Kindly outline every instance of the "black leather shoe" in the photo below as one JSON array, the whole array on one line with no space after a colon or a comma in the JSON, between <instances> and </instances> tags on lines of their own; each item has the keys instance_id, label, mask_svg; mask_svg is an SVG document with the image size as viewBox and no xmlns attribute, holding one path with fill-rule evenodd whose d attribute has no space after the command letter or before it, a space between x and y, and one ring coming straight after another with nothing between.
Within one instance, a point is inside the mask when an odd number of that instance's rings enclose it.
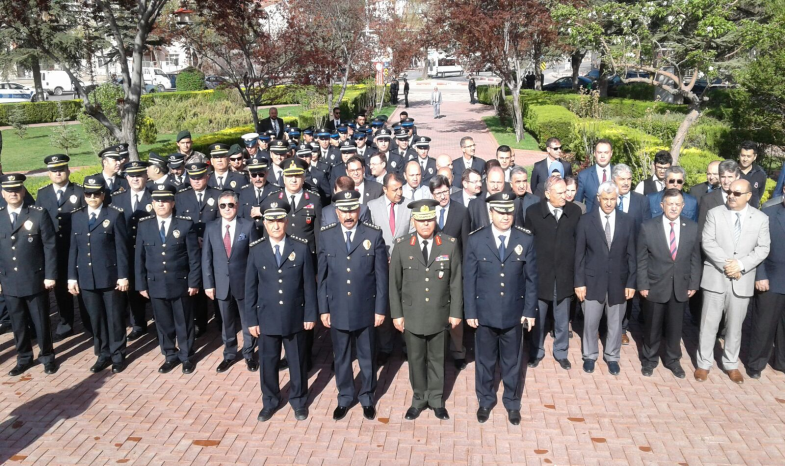
<instances>
[{"instance_id":1,"label":"black leather shoe","mask_svg":"<svg viewBox=\"0 0 785 466\"><path fill-rule=\"evenodd\" d=\"M519 410L508 410L508 419L511 425L519 425L521 421L521 415Z\"/></svg>"},{"instance_id":2,"label":"black leather shoe","mask_svg":"<svg viewBox=\"0 0 785 466\"><path fill-rule=\"evenodd\" d=\"M34 365L31 363L23 365L21 365L17 364L14 368L9 371L8 375L14 377L18 376L22 374L32 367Z\"/></svg>"},{"instance_id":3,"label":"black leather shoe","mask_svg":"<svg viewBox=\"0 0 785 466\"><path fill-rule=\"evenodd\" d=\"M561 368L565 370L569 370L571 369L571 365L570 361L566 358L562 359L557 360L557 361L560 365Z\"/></svg>"},{"instance_id":4,"label":"black leather shoe","mask_svg":"<svg viewBox=\"0 0 785 466\"><path fill-rule=\"evenodd\" d=\"M454 363L456 370L460 371L466 368L467 364L465 359L456 359L455 358Z\"/></svg>"},{"instance_id":5,"label":"black leather shoe","mask_svg":"<svg viewBox=\"0 0 785 466\"><path fill-rule=\"evenodd\" d=\"M222 373L227 371L235 362L236 361L232 360L225 359L217 366L216 370L218 373ZM185 364L184 367L185 369Z\"/></svg>"},{"instance_id":6,"label":"black leather shoe","mask_svg":"<svg viewBox=\"0 0 785 466\"><path fill-rule=\"evenodd\" d=\"M11 332L12 328L10 325L6 324L0 324L0 335Z\"/></svg>"},{"instance_id":7,"label":"black leather shoe","mask_svg":"<svg viewBox=\"0 0 785 466\"><path fill-rule=\"evenodd\" d=\"M260 412L257 418L258 422L265 422L272 418L273 414L275 413L275 409L269 408L265 408L260 411Z\"/></svg>"},{"instance_id":8,"label":"black leather shoe","mask_svg":"<svg viewBox=\"0 0 785 466\"><path fill-rule=\"evenodd\" d=\"M54 342L58 342L63 340L69 337L74 335L73 329L59 334L54 334L53 339Z\"/></svg>"},{"instance_id":9,"label":"black leather shoe","mask_svg":"<svg viewBox=\"0 0 785 466\"><path fill-rule=\"evenodd\" d=\"M167 361L159 367L158 373L167 373L171 372L174 368L180 364L179 360L174 360L176 361Z\"/></svg>"},{"instance_id":10,"label":"black leather shoe","mask_svg":"<svg viewBox=\"0 0 785 466\"><path fill-rule=\"evenodd\" d=\"M363 415L366 419L371 420L375 419L376 413L376 409L372 406L364 406L362 407L363 411Z\"/></svg>"},{"instance_id":11,"label":"black leather shoe","mask_svg":"<svg viewBox=\"0 0 785 466\"><path fill-rule=\"evenodd\" d=\"M444 420L449 420L450 418L448 412L445 407L441 407L439 408L435 408L433 409L434 415L437 419Z\"/></svg>"},{"instance_id":12,"label":"black leather shoe","mask_svg":"<svg viewBox=\"0 0 785 466\"><path fill-rule=\"evenodd\" d=\"M620 367L618 362L614 361L608 361L607 363L609 372L610 374L615 376L619 374L620 372Z\"/></svg>"},{"instance_id":13,"label":"black leather shoe","mask_svg":"<svg viewBox=\"0 0 785 466\"><path fill-rule=\"evenodd\" d=\"M246 359L245 361L248 371L255 372L259 370L259 364L256 360L250 359Z\"/></svg>"},{"instance_id":14,"label":"black leather shoe","mask_svg":"<svg viewBox=\"0 0 785 466\"><path fill-rule=\"evenodd\" d=\"M54 374L58 371L59 367L56 362L51 362L44 365L44 370L45 374L50 374L48 375Z\"/></svg>"},{"instance_id":15,"label":"black leather shoe","mask_svg":"<svg viewBox=\"0 0 785 466\"><path fill-rule=\"evenodd\" d=\"M98 360L89 370L93 373L97 373L102 371L111 365L111 360L105 359L101 360Z\"/></svg>"},{"instance_id":16,"label":"black leather shoe","mask_svg":"<svg viewBox=\"0 0 785 466\"><path fill-rule=\"evenodd\" d=\"M377 366L381 366L385 365L388 361L390 357L390 353L383 352L379 352L377 356Z\"/></svg>"},{"instance_id":17,"label":"black leather shoe","mask_svg":"<svg viewBox=\"0 0 785 466\"><path fill-rule=\"evenodd\" d=\"M349 407L338 406L334 411L333 414L333 420L337 421L342 419L347 415Z\"/></svg>"},{"instance_id":18,"label":"black leather shoe","mask_svg":"<svg viewBox=\"0 0 785 466\"><path fill-rule=\"evenodd\" d=\"M408 420L414 420L418 418L422 410L423 409L412 407L410 407L407 411L405 415L405 419Z\"/></svg>"},{"instance_id":19,"label":"black leather shoe","mask_svg":"<svg viewBox=\"0 0 785 466\"><path fill-rule=\"evenodd\" d=\"M186 361L188 362L184 362L182 366L182 370L183 374L189 374L193 373L196 367L195 363L191 361Z\"/></svg>"},{"instance_id":20,"label":"black leather shoe","mask_svg":"<svg viewBox=\"0 0 785 466\"><path fill-rule=\"evenodd\" d=\"M117 374L117 373L121 373L125 370L126 366L126 362L122 362L120 363L116 363L112 364L112 373Z\"/></svg>"},{"instance_id":21,"label":"black leather shoe","mask_svg":"<svg viewBox=\"0 0 785 466\"><path fill-rule=\"evenodd\" d=\"M127 339L129 341L133 341L145 335L147 332L146 330L134 329L128 334Z\"/></svg>"},{"instance_id":22,"label":"black leather shoe","mask_svg":"<svg viewBox=\"0 0 785 466\"><path fill-rule=\"evenodd\" d=\"M530 360L527 365L530 368L536 368L539 364L541 362L542 358L537 358Z\"/></svg>"},{"instance_id":23,"label":"black leather shoe","mask_svg":"<svg viewBox=\"0 0 785 466\"><path fill-rule=\"evenodd\" d=\"M644 366L641 368L641 372L643 376L647 377L651 377L653 374L653 369L652 367L648 367Z\"/></svg>"},{"instance_id":24,"label":"black leather shoe","mask_svg":"<svg viewBox=\"0 0 785 466\"><path fill-rule=\"evenodd\" d=\"M288 360L285 358L284 358L280 360L278 364L278 370L281 371L289 368Z\"/></svg>"},{"instance_id":25,"label":"black leather shoe","mask_svg":"<svg viewBox=\"0 0 785 466\"><path fill-rule=\"evenodd\" d=\"M584 372L589 373L593 373L595 368L595 364L596 362L597 361L588 359L583 361L583 368Z\"/></svg>"},{"instance_id":26,"label":"black leather shoe","mask_svg":"<svg viewBox=\"0 0 785 466\"><path fill-rule=\"evenodd\" d=\"M307 408L301 408L294 411L295 419L298 421L302 421L307 419L308 417L309 412Z\"/></svg>"},{"instance_id":27,"label":"black leather shoe","mask_svg":"<svg viewBox=\"0 0 785 466\"><path fill-rule=\"evenodd\" d=\"M677 364L673 366L669 366L668 368L673 374L676 378L683 379L687 376L680 364Z\"/></svg>"},{"instance_id":28,"label":"black leather shoe","mask_svg":"<svg viewBox=\"0 0 785 466\"><path fill-rule=\"evenodd\" d=\"M489 419L491 411L491 409L489 408L480 407L477 412L477 419L479 423L485 423Z\"/></svg>"},{"instance_id":29,"label":"black leather shoe","mask_svg":"<svg viewBox=\"0 0 785 466\"><path fill-rule=\"evenodd\" d=\"M756 371L748 368L747 370L746 368L746 372L749 378L754 379L760 379L761 375L761 371Z\"/></svg>"}]
</instances>

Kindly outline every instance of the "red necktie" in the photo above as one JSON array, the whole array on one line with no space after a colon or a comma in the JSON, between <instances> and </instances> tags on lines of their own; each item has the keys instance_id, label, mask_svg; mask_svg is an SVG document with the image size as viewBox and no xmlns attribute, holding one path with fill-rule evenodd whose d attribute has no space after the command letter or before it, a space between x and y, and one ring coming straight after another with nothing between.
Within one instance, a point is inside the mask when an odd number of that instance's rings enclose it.
<instances>
[{"instance_id":1,"label":"red necktie","mask_svg":"<svg viewBox=\"0 0 785 466\"><path fill-rule=\"evenodd\" d=\"M395 218L394 203L391 203L390 206L389 222L392 236L396 235L395 234Z\"/></svg>"},{"instance_id":2,"label":"red necktie","mask_svg":"<svg viewBox=\"0 0 785 466\"><path fill-rule=\"evenodd\" d=\"M675 261L677 256L677 247L674 226L674 222L670 222L671 230L670 228L669 243L669 247L671 254L673 260Z\"/></svg>"},{"instance_id":3,"label":"red necktie","mask_svg":"<svg viewBox=\"0 0 785 466\"><path fill-rule=\"evenodd\" d=\"M231 253L231 244L230 229L230 225L226 225L226 232L223 239L224 244L227 256L228 257L230 257Z\"/></svg>"},{"instance_id":4,"label":"red necktie","mask_svg":"<svg viewBox=\"0 0 785 466\"><path fill-rule=\"evenodd\" d=\"M606 169L603 169L603 176L602 181L604 184L607 180L607 176Z\"/></svg>"}]
</instances>

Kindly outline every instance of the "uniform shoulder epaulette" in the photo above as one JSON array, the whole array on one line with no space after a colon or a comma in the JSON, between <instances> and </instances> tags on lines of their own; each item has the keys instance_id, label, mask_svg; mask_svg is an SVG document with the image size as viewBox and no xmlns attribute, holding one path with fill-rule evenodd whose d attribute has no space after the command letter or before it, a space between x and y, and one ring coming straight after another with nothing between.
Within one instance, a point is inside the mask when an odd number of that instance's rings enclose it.
<instances>
[{"instance_id":1,"label":"uniform shoulder epaulette","mask_svg":"<svg viewBox=\"0 0 785 466\"><path fill-rule=\"evenodd\" d=\"M176 216L177 219L191 221L193 220L189 217L181 216Z\"/></svg>"},{"instance_id":2,"label":"uniform shoulder epaulette","mask_svg":"<svg viewBox=\"0 0 785 466\"><path fill-rule=\"evenodd\" d=\"M333 223L332 223L322 227L320 231L324 231L335 227L340 224L339 223L335 222Z\"/></svg>"},{"instance_id":3,"label":"uniform shoulder epaulette","mask_svg":"<svg viewBox=\"0 0 785 466\"><path fill-rule=\"evenodd\" d=\"M39 191L43 190L52 186L52 183L49 183L39 188L38 191Z\"/></svg>"},{"instance_id":4,"label":"uniform shoulder epaulette","mask_svg":"<svg viewBox=\"0 0 785 466\"><path fill-rule=\"evenodd\" d=\"M44 211L44 208L42 207L37 206L33 205L28 206L32 209L40 211Z\"/></svg>"},{"instance_id":5,"label":"uniform shoulder epaulette","mask_svg":"<svg viewBox=\"0 0 785 466\"><path fill-rule=\"evenodd\" d=\"M152 215L149 216L143 217L138 220L138 222L146 221L152 219L156 217Z\"/></svg>"},{"instance_id":6,"label":"uniform shoulder epaulette","mask_svg":"<svg viewBox=\"0 0 785 466\"><path fill-rule=\"evenodd\" d=\"M263 237L261 238L256 240L250 243L249 247L252 247L256 245L261 243L261 242L265 241L265 238Z\"/></svg>"},{"instance_id":7,"label":"uniform shoulder epaulette","mask_svg":"<svg viewBox=\"0 0 785 466\"><path fill-rule=\"evenodd\" d=\"M74 213L83 210L87 209L87 207L85 204L84 206L78 207L71 211L71 213Z\"/></svg>"},{"instance_id":8,"label":"uniform shoulder epaulette","mask_svg":"<svg viewBox=\"0 0 785 466\"><path fill-rule=\"evenodd\" d=\"M110 196L113 196L123 194L127 191L124 190L120 190L122 191L117 191L110 193Z\"/></svg>"},{"instance_id":9,"label":"uniform shoulder epaulette","mask_svg":"<svg viewBox=\"0 0 785 466\"><path fill-rule=\"evenodd\" d=\"M399 237L395 239L396 244L400 243L406 239L408 235L406 236Z\"/></svg>"},{"instance_id":10,"label":"uniform shoulder epaulette","mask_svg":"<svg viewBox=\"0 0 785 466\"><path fill-rule=\"evenodd\" d=\"M289 235L289 237L293 239L301 242L307 244L309 240L301 238L293 235Z\"/></svg>"},{"instance_id":11,"label":"uniform shoulder epaulette","mask_svg":"<svg viewBox=\"0 0 785 466\"><path fill-rule=\"evenodd\" d=\"M188 186L176 191L179 193L181 193L186 191L194 189L191 187L193 186Z\"/></svg>"},{"instance_id":12,"label":"uniform shoulder epaulette","mask_svg":"<svg viewBox=\"0 0 785 466\"><path fill-rule=\"evenodd\" d=\"M114 209L120 212L121 212L125 211L120 207L117 206L113 204L110 204L109 207Z\"/></svg>"},{"instance_id":13,"label":"uniform shoulder epaulette","mask_svg":"<svg viewBox=\"0 0 785 466\"><path fill-rule=\"evenodd\" d=\"M475 234L476 233L482 230L488 226L484 226L476 229L475 230L470 232L469 235Z\"/></svg>"},{"instance_id":14,"label":"uniform shoulder epaulette","mask_svg":"<svg viewBox=\"0 0 785 466\"><path fill-rule=\"evenodd\" d=\"M253 184L248 184L244 186L239 189L243 190L253 186Z\"/></svg>"},{"instance_id":15,"label":"uniform shoulder epaulette","mask_svg":"<svg viewBox=\"0 0 785 466\"><path fill-rule=\"evenodd\" d=\"M305 191L309 192L309 193L314 195L319 196L319 192L315 190L311 189L305 189Z\"/></svg>"},{"instance_id":16,"label":"uniform shoulder epaulette","mask_svg":"<svg viewBox=\"0 0 785 466\"><path fill-rule=\"evenodd\" d=\"M78 183L74 183L75 186L82 188L84 187L83 184Z\"/></svg>"},{"instance_id":17,"label":"uniform shoulder epaulette","mask_svg":"<svg viewBox=\"0 0 785 466\"><path fill-rule=\"evenodd\" d=\"M5 210L6 207L5 206L1 206L0 208L0 212L1 211Z\"/></svg>"},{"instance_id":18,"label":"uniform shoulder epaulette","mask_svg":"<svg viewBox=\"0 0 785 466\"><path fill-rule=\"evenodd\" d=\"M223 190L220 189L220 188L212 186L207 186L206 190L207 189L210 190L214 190L222 192Z\"/></svg>"},{"instance_id":19,"label":"uniform shoulder epaulette","mask_svg":"<svg viewBox=\"0 0 785 466\"><path fill-rule=\"evenodd\" d=\"M121 187L116 191L114 192L117 193L122 193L126 192L126 191L125 187Z\"/></svg>"},{"instance_id":20,"label":"uniform shoulder epaulette","mask_svg":"<svg viewBox=\"0 0 785 466\"><path fill-rule=\"evenodd\" d=\"M532 235L532 232L529 230L525 228L521 227L517 225L514 226L514 227L519 230L529 235Z\"/></svg>"},{"instance_id":21,"label":"uniform shoulder epaulette","mask_svg":"<svg viewBox=\"0 0 785 466\"><path fill-rule=\"evenodd\" d=\"M377 230L381 230L382 229L378 226L374 224L367 222L362 222L362 224L370 228Z\"/></svg>"}]
</instances>

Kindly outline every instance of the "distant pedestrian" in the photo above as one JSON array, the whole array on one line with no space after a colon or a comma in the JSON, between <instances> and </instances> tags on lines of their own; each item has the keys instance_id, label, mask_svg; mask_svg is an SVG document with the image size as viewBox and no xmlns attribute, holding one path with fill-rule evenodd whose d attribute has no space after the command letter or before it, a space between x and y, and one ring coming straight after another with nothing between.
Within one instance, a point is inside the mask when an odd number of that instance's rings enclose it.
<instances>
[{"instance_id":1,"label":"distant pedestrian","mask_svg":"<svg viewBox=\"0 0 785 466\"><path fill-rule=\"evenodd\" d=\"M407 78L404 78L404 85L403 92L404 90L405 107L408 108L409 106L408 97L409 89L409 84Z\"/></svg>"},{"instance_id":2,"label":"distant pedestrian","mask_svg":"<svg viewBox=\"0 0 785 466\"><path fill-rule=\"evenodd\" d=\"M473 104L477 103L477 101L475 97L476 87L476 83L473 77L470 77L468 85L468 88L470 96L470 103Z\"/></svg>"},{"instance_id":3,"label":"distant pedestrian","mask_svg":"<svg viewBox=\"0 0 785 466\"><path fill-rule=\"evenodd\" d=\"M442 100L442 96L437 86L435 86L431 96L431 104L434 110L434 119L440 118L440 107Z\"/></svg>"}]
</instances>

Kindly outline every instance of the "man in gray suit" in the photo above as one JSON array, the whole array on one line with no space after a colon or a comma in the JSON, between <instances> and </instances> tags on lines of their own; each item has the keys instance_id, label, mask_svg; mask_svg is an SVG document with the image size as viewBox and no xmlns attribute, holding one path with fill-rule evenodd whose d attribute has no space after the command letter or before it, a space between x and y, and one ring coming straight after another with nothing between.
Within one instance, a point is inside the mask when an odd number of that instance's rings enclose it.
<instances>
[{"instance_id":1,"label":"man in gray suit","mask_svg":"<svg viewBox=\"0 0 785 466\"><path fill-rule=\"evenodd\" d=\"M437 86L435 86L431 96L431 105L433 106L434 114L434 119L440 118L440 107L442 100L442 95Z\"/></svg>"},{"instance_id":2,"label":"man in gray suit","mask_svg":"<svg viewBox=\"0 0 785 466\"><path fill-rule=\"evenodd\" d=\"M700 382L705 381L713 364L715 339L721 319L725 317L725 338L722 360L723 367L732 381L739 384L743 383L743 378L738 368L738 361L743 323L746 316L749 300L754 293L756 268L768 255L770 248L770 238L768 216L747 204L752 196L750 184L747 180L740 179L733 182L728 193L727 206L718 206L708 212L702 235L702 245L705 257L701 287L703 291L703 301L697 358L697 368L694 374L695 379Z\"/></svg>"}]
</instances>

